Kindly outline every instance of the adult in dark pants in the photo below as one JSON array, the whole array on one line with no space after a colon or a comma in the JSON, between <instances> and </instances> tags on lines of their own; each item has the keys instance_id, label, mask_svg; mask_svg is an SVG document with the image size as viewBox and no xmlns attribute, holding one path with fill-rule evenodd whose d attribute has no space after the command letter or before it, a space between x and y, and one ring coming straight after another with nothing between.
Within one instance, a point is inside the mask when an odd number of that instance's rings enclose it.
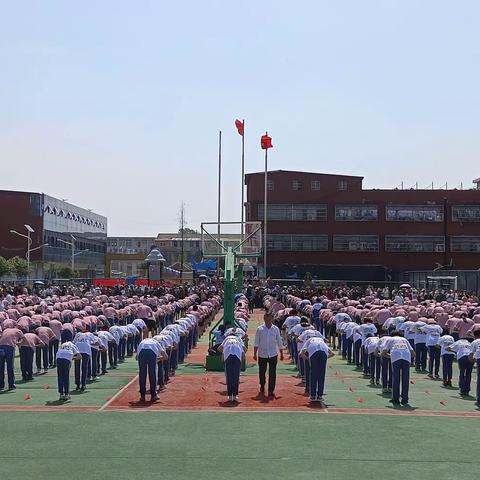
<instances>
[{"instance_id":1,"label":"adult in dark pants","mask_svg":"<svg viewBox=\"0 0 480 480\"><path fill-rule=\"evenodd\" d=\"M309 384L310 402L320 402L323 407L324 405L323 397L324 393L325 379L327 359L335 355L327 346L322 338L318 337L310 337L303 345L299 354L301 358L308 359L308 363L310 364L310 379Z\"/></svg>"},{"instance_id":2,"label":"adult in dark pants","mask_svg":"<svg viewBox=\"0 0 480 480\"><path fill-rule=\"evenodd\" d=\"M273 320L271 314L264 314L264 324L257 328L254 345L254 360L258 359L259 369L260 394L265 395L265 389L267 365L269 370L268 389L268 394L269 398L274 398L274 393L276 385L276 369L278 358L278 353L280 353L280 360L283 360L283 345L280 332L277 326L273 325Z\"/></svg>"},{"instance_id":3,"label":"adult in dark pants","mask_svg":"<svg viewBox=\"0 0 480 480\"><path fill-rule=\"evenodd\" d=\"M387 342L382 353L384 357L390 358L392 366L392 397L391 402L395 405L408 405L409 399L410 365L415 356L415 353L409 341L402 337L399 332L394 332L391 339Z\"/></svg>"},{"instance_id":4,"label":"adult in dark pants","mask_svg":"<svg viewBox=\"0 0 480 480\"><path fill-rule=\"evenodd\" d=\"M454 343L454 338L450 335L444 335L439 338L438 342L440 350L442 365L443 386L452 386L453 368L453 361L455 357L455 353L447 350L448 347Z\"/></svg>"},{"instance_id":5,"label":"adult in dark pants","mask_svg":"<svg viewBox=\"0 0 480 480\"><path fill-rule=\"evenodd\" d=\"M165 352L163 351L159 342L152 338L147 338L139 344L137 351L136 359L138 360L139 372L140 401L144 403L147 390L146 389L146 384L147 376L148 374L151 399L152 403L158 400L157 391L157 362L167 359Z\"/></svg>"},{"instance_id":6,"label":"adult in dark pants","mask_svg":"<svg viewBox=\"0 0 480 480\"><path fill-rule=\"evenodd\" d=\"M14 363L15 349L18 344L20 344L23 339L24 334L20 329L14 328L7 328L2 333L0 337L0 390L3 390L5 386L5 365L7 369L8 385L10 390L15 389Z\"/></svg>"},{"instance_id":7,"label":"adult in dark pants","mask_svg":"<svg viewBox=\"0 0 480 480\"><path fill-rule=\"evenodd\" d=\"M392 337L390 336L382 336L379 341L376 350L376 355L380 357L381 369L381 373L382 393L390 393L392 386L392 369L390 360L387 356L382 356L382 353L387 343Z\"/></svg>"},{"instance_id":8,"label":"adult in dark pants","mask_svg":"<svg viewBox=\"0 0 480 480\"><path fill-rule=\"evenodd\" d=\"M34 355L36 348L44 346L44 344L41 340L36 334L32 333L25 333L22 341L19 345L20 366L22 374L22 380L27 381L33 380L33 367Z\"/></svg>"},{"instance_id":9,"label":"adult in dark pants","mask_svg":"<svg viewBox=\"0 0 480 480\"><path fill-rule=\"evenodd\" d=\"M241 338L234 334L229 334L217 350L223 354L224 367L227 387L227 393L229 401L238 401L240 374L242 362L246 348Z\"/></svg>"},{"instance_id":10,"label":"adult in dark pants","mask_svg":"<svg viewBox=\"0 0 480 480\"><path fill-rule=\"evenodd\" d=\"M81 360L81 356L76 345L72 342L65 342L59 346L59 348L56 354L57 373L58 385L58 391L60 395L59 400L64 401L70 399L69 380L71 364L72 360Z\"/></svg>"}]
</instances>

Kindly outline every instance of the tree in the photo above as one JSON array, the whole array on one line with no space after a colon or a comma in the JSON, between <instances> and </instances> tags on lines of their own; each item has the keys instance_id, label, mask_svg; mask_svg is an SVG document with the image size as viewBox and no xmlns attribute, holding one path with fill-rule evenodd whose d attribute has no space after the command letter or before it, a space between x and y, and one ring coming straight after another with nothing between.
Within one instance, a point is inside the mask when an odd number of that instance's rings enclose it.
<instances>
[{"instance_id":1,"label":"tree","mask_svg":"<svg viewBox=\"0 0 480 480\"><path fill-rule=\"evenodd\" d=\"M11 273L11 265L9 261L3 257L0 256L0 278L7 275Z\"/></svg>"},{"instance_id":2,"label":"tree","mask_svg":"<svg viewBox=\"0 0 480 480\"><path fill-rule=\"evenodd\" d=\"M73 275L71 274L73 273L71 268L67 266L61 266L57 271L59 278L63 278L64 279L68 278L68 279L72 278Z\"/></svg>"},{"instance_id":3,"label":"tree","mask_svg":"<svg viewBox=\"0 0 480 480\"><path fill-rule=\"evenodd\" d=\"M12 258L8 260L8 262L10 266L11 273L13 273L18 277L26 277L29 272L28 265L27 261L23 258L17 256Z\"/></svg>"},{"instance_id":4,"label":"tree","mask_svg":"<svg viewBox=\"0 0 480 480\"><path fill-rule=\"evenodd\" d=\"M180 226L178 234L181 234L183 230L184 235L198 235L199 233L197 230L186 227L182 228ZM179 215L179 220L181 223L181 212Z\"/></svg>"}]
</instances>

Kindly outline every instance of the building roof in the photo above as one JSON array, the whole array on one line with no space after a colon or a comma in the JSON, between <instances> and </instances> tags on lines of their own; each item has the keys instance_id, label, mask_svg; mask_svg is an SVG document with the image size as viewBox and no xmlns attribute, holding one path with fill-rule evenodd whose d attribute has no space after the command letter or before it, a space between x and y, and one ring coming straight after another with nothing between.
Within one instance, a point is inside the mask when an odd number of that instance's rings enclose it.
<instances>
[{"instance_id":1,"label":"building roof","mask_svg":"<svg viewBox=\"0 0 480 480\"><path fill-rule=\"evenodd\" d=\"M365 177L361 176L349 175L339 174L335 174L316 172L292 171L294 170L283 170L268 170L268 174L277 173L290 173L307 175L326 176L344 177L362 179ZM264 175L264 170L259 172L252 172L245 175L246 177L254 175Z\"/></svg>"}]
</instances>

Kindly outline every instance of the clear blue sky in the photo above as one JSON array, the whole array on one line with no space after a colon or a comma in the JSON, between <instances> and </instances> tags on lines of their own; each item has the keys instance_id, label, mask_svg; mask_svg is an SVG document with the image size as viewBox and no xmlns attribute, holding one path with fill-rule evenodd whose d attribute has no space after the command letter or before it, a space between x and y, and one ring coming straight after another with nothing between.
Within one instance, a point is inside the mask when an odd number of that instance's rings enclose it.
<instances>
[{"instance_id":1,"label":"clear blue sky","mask_svg":"<svg viewBox=\"0 0 480 480\"><path fill-rule=\"evenodd\" d=\"M442 184L471 186L471 180L480 176L480 2L473 0L450 0L226 1L96 1L78 2L44 1L2 2L0 21L0 188L42 191L109 216L109 233L116 235L149 235L178 229L177 215L182 198L185 202L188 225L196 228L202 220L216 220L217 138L219 128L224 132L223 220L240 219L240 140L233 123L236 117L246 119L247 172L261 170L263 158L258 139L267 128L273 139L270 168L364 175L366 187L396 187L402 180L408 185Z\"/></svg>"}]
</instances>

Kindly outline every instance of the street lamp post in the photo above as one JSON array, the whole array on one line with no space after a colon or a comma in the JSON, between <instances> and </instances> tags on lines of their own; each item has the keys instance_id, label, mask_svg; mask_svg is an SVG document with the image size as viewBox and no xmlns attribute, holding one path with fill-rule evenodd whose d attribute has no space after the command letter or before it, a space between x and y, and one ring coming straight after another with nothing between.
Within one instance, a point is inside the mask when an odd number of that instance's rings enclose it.
<instances>
[{"instance_id":1,"label":"street lamp post","mask_svg":"<svg viewBox=\"0 0 480 480\"><path fill-rule=\"evenodd\" d=\"M76 238L71 234L72 241L70 242L64 240L59 238L58 240L63 243L71 247L71 264L72 276L74 276L75 260L76 256L89 251L89 249L82 250L78 252L75 253L75 244Z\"/></svg>"},{"instance_id":2,"label":"street lamp post","mask_svg":"<svg viewBox=\"0 0 480 480\"><path fill-rule=\"evenodd\" d=\"M36 247L35 249L31 249L31 245L32 241L31 237L31 233L34 233L34 230L30 225L26 224L23 226L25 227L27 231L27 235L20 233L15 230L10 230L10 233L20 236L27 239L26 259L27 261L27 270L26 281L27 287L29 283L29 279L30 257L30 252L37 249L42 247Z\"/></svg>"}]
</instances>

